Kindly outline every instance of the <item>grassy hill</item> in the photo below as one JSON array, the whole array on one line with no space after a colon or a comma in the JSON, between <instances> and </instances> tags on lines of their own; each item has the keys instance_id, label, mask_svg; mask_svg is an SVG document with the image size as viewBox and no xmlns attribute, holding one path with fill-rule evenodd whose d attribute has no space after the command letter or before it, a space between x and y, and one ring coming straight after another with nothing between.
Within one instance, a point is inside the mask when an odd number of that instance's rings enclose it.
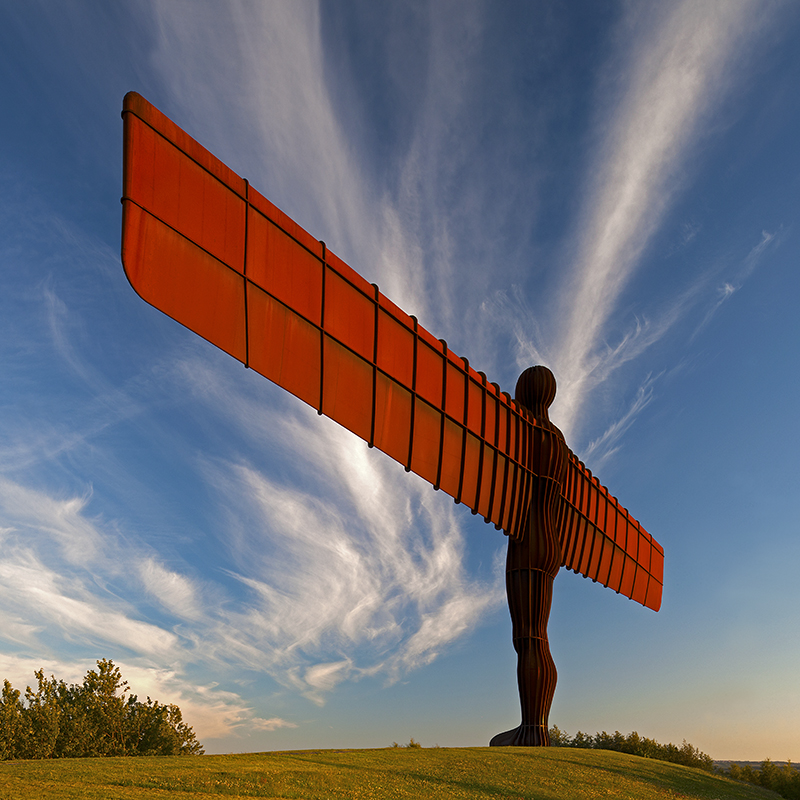
<instances>
[{"instance_id":1,"label":"grassy hill","mask_svg":"<svg viewBox=\"0 0 800 800\"><path fill-rule=\"evenodd\" d=\"M368 800L373 798L454 800L496 798L507 800L581 800L585 798L629 798L640 800L675 798L731 800L777 799L776 794L698 770L609 751L582 750L570 748L529 749L525 748L389 748L370 750L324 750L235 755L128 758L76 759L0 762L0 800L61 800L124 800L147 797L180 800L241 797Z\"/></svg>"}]
</instances>

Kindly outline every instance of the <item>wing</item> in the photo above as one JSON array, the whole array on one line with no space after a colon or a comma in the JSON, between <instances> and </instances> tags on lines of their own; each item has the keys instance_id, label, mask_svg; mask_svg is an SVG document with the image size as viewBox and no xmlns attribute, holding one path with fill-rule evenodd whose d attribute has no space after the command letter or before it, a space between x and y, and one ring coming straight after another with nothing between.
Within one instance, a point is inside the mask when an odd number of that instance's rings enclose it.
<instances>
[{"instance_id":1,"label":"wing","mask_svg":"<svg viewBox=\"0 0 800 800\"><path fill-rule=\"evenodd\" d=\"M530 467L536 421L512 399L399 308L198 143L138 94L125 96L122 259L129 282L143 299L364 439L514 538L519 538L531 497L533 476ZM564 565L653 608L659 607L663 551L572 455L561 509Z\"/></svg>"},{"instance_id":2,"label":"wing","mask_svg":"<svg viewBox=\"0 0 800 800\"><path fill-rule=\"evenodd\" d=\"M562 564L568 568L608 587L656 611L660 608L662 595L664 551L657 541L630 515L575 455L570 452L566 481L563 488L558 528L561 534Z\"/></svg>"},{"instance_id":3,"label":"wing","mask_svg":"<svg viewBox=\"0 0 800 800\"><path fill-rule=\"evenodd\" d=\"M361 437L510 535L518 537L531 492L531 471L526 467L532 420L513 400L399 308L198 143L137 93L125 96L122 261L129 281L143 299Z\"/></svg>"}]
</instances>

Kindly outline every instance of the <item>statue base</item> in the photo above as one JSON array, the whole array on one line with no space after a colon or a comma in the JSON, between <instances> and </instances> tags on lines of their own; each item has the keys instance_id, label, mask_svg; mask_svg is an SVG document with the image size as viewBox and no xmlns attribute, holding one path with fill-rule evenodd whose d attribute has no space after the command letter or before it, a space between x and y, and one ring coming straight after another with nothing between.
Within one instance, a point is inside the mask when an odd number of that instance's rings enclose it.
<instances>
[{"instance_id":1,"label":"statue base","mask_svg":"<svg viewBox=\"0 0 800 800\"><path fill-rule=\"evenodd\" d=\"M491 746L527 746L531 747L540 746L550 746L550 740L548 730L545 725L521 725L514 729L498 734L492 738L489 744Z\"/></svg>"}]
</instances>

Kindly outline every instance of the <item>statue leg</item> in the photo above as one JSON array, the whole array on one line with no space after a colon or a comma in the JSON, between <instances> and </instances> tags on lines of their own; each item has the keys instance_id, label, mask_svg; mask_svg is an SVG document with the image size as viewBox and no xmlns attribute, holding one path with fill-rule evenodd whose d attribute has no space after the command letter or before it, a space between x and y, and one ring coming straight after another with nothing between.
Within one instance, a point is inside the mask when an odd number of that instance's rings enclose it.
<instances>
[{"instance_id":1,"label":"statue leg","mask_svg":"<svg viewBox=\"0 0 800 800\"><path fill-rule=\"evenodd\" d=\"M490 742L490 746L549 746L548 719L556 685L557 673L550 651L547 636L547 626L552 600L553 575L539 569L521 568L515 564L511 549L516 546L516 542L509 542L509 563L506 574L506 585L512 621L514 646L517 653L517 675L521 709L522 724L518 728L496 735Z\"/></svg>"}]
</instances>

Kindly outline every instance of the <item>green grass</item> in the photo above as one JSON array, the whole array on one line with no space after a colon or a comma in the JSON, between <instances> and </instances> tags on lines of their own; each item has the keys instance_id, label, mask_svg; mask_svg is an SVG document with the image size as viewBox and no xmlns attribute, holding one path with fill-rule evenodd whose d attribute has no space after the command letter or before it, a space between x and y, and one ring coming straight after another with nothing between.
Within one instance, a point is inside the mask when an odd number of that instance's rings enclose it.
<instances>
[{"instance_id":1,"label":"green grass","mask_svg":"<svg viewBox=\"0 0 800 800\"><path fill-rule=\"evenodd\" d=\"M640 800L671 798L742 800L777 798L776 794L695 769L614 752L560 748L431 748L389 748L370 750L320 750L238 755L132 758L76 759L0 762L0 800L60 800L64 798L87 800L123 800L146 797L183 800L240 797L367 800L371 798L456 800L485 798L555 800L580 800L584 798L632 798Z\"/></svg>"}]
</instances>

